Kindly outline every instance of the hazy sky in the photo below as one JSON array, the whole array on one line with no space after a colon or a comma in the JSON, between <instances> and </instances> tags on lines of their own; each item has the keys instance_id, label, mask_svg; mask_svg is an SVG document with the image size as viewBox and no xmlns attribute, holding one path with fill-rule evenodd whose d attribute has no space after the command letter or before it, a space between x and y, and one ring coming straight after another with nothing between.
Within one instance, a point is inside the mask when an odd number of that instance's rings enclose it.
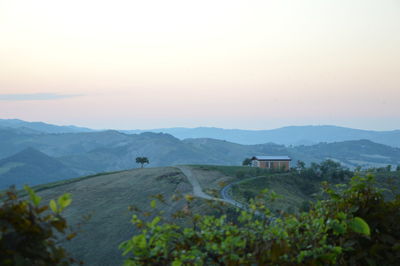
<instances>
[{"instance_id":1,"label":"hazy sky","mask_svg":"<svg viewBox=\"0 0 400 266\"><path fill-rule=\"evenodd\" d=\"M379 130L400 128L400 0L318 0L310 1L294 0L226 1L120 0L105 1L97 0L40 1L0 0L0 118L18 118L31 121L42 121L59 124L73 124L99 128L153 128L179 126L213 126L231 128L265 129L288 125L317 124L334 124L353 127Z\"/></svg>"}]
</instances>

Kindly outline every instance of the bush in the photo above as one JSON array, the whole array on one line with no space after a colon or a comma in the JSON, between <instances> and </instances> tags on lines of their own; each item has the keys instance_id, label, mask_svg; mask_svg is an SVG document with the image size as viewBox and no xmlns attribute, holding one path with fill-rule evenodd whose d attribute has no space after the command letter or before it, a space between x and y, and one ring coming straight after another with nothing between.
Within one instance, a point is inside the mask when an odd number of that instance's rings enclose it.
<instances>
[{"instance_id":1,"label":"bush","mask_svg":"<svg viewBox=\"0 0 400 266\"><path fill-rule=\"evenodd\" d=\"M0 264L3 265L67 265L78 262L67 254L63 248L58 245L59 241L65 239L70 240L75 236L75 232L69 232L67 222L61 215L62 211L71 203L71 198L70 194L65 194L59 197L57 201L51 200L49 206L45 205L40 205L41 199L31 188L25 187L29 195L29 200L22 200L18 198L18 194L13 188L0 195Z\"/></svg>"},{"instance_id":2,"label":"bush","mask_svg":"<svg viewBox=\"0 0 400 266\"><path fill-rule=\"evenodd\" d=\"M141 232L120 245L124 255L131 255L126 261L126 265L146 265L150 264L165 265L180 265L184 264L205 265L291 265L295 264L308 265L372 265L376 264L387 265L396 265L400 260L400 203L400 195L391 201L384 201L381 191L376 188L372 177L362 178L355 176L348 185L337 185L333 187L324 182L323 187L324 199L311 204L309 212L297 214L285 214L280 217L274 217L268 207L268 200L260 197L252 201L247 211L241 211L237 222L229 221L226 215L212 216L190 215L192 222L192 227L184 227L165 220L160 216L155 216L150 222L146 222L136 214L131 220ZM187 197L188 202L193 197ZM152 207L156 207L153 201Z\"/></svg>"}]
</instances>

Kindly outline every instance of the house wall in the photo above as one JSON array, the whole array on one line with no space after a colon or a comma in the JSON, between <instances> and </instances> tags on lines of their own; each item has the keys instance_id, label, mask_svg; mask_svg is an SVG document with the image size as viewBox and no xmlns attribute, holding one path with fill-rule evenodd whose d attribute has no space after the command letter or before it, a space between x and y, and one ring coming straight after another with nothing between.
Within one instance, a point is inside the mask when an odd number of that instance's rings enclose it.
<instances>
[{"instance_id":1,"label":"house wall","mask_svg":"<svg viewBox=\"0 0 400 266\"><path fill-rule=\"evenodd\" d=\"M280 169L284 168L285 170L289 170L290 168L290 162L288 161L260 161L254 160L253 166L262 168L271 169Z\"/></svg>"},{"instance_id":2,"label":"house wall","mask_svg":"<svg viewBox=\"0 0 400 266\"><path fill-rule=\"evenodd\" d=\"M268 168L267 165L268 167L267 162L268 161L259 161L259 167L262 168Z\"/></svg>"}]
</instances>

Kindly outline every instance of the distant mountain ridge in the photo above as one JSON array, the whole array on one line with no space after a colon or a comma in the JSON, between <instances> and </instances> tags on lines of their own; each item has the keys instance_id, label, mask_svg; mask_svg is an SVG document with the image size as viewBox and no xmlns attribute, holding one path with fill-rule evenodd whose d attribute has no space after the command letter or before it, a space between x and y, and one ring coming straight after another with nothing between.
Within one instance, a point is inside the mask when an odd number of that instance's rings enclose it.
<instances>
[{"instance_id":1,"label":"distant mountain ridge","mask_svg":"<svg viewBox=\"0 0 400 266\"><path fill-rule=\"evenodd\" d=\"M118 130L119 132L127 134L138 134L146 132L161 133L169 134L181 140L193 138L209 138L223 140L240 144L249 145L270 143L274 143L284 145L313 145L322 142L335 142L366 139L378 143L400 148L400 130L384 131L363 130L329 125L321 125L319 126L291 126L268 130L255 130L227 129L211 127L183 128L185 127L166 128L143 130ZM48 133L72 133L95 132L101 131L83 127L69 126L59 126L38 122L28 122L17 119L0 119L0 127L17 129L22 133L35 134Z\"/></svg>"},{"instance_id":2,"label":"distant mountain ridge","mask_svg":"<svg viewBox=\"0 0 400 266\"><path fill-rule=\"evenodd\" d=\"M386 131L377 131L354 129L350 128L326 125L320 126L291 126L268 130L253 130L231 129L226 129L210 127L186 128L170 128L147 130L136 130L120 131L129 134L133 133L152 132L158 132L170 134L180 139L193 138L208 138L219 139L241 144L250 145L254 144L273 143L285 145L310 145L322 142L332 142L367 139L374 142L396 147L400 147L400 130Z\"/></svg>"},{"instance_id":3,"label":"distant mountain ridge","mask_svg":"<svg viewBox=\"0 0 400 266\"><path fill-rule=\"evenodd\" d=\"M31 130L32 133L36 132L37 133L64 133L87 132L91 132L95 130L93 130L88 128L72 126L59 126L45 123L41 122L29 122L17 119L0 119L0 127L13 128L28 130Z\"/></svg>"}]
</instances>

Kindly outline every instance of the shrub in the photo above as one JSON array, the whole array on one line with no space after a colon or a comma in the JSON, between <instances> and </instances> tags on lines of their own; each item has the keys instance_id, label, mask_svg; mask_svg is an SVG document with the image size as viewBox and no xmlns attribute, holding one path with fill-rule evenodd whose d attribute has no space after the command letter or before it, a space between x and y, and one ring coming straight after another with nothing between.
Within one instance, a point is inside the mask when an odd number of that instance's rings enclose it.
<instances>
[{"instance_id":1,"label":"shrub","mask_svg":"<svg viewBox=\"0 0 400 266\"><path fill-rule=\"evenodd\" d=\"M149 264L166 265L170 264L175 265L189 264L200 265L291 265L295 264L308 265L372 265L376 264L387 265L394 265L400 261L400 196L391 201L384 201L381 191L376 188L372 177L363 178L354 177L348 186L342 185L331 186L326 183L323 184L324 199L311 204L309 212L303 212L299 214L285 214L280 217L274 217L268 209L266 199L260 197L252 201L247 211L241 211L237 222L227 219L227 215L212 216L191 215L192 227L184 227L165 220L160 216L155 216L150 222L146 222L137 215L133 215L132 222L141 232L120 245L124 255L131 255L126 261L126 265L145 265ZM156 207L153 201L152 207ZM189 201L193 198L187 197Z\"/></svg>"},{"instance_id":2,"label":"shrub","mask_svg":"<svg viewBox=\"0 0 400 266\"><path fill-rule=\"evenodd\" d=\"M16 190L13 188L0 195L0 265L67 265L78 262L67 254L63 248L58 245L59 241L65 239L70 240L75 236L75 232L70 231L68 227L67 222L61 214L64 209L71 203L71 198L70 194L65 194L59 197L57 201L51 200L49 206L45 205L40 205L41 201L41 197L35 194L33 190L26 186L25 189L29 195L29 199L25 200L19 199Z\"/></svg>"}]
</instances>

